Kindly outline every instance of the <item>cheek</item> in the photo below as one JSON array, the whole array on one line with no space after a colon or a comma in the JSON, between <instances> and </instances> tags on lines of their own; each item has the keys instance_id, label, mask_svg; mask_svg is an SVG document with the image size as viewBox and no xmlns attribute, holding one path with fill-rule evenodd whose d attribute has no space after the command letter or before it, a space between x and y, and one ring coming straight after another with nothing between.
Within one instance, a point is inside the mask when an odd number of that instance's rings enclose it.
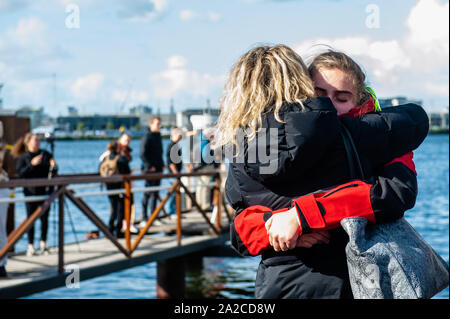
<instances>
[{"instance_id":1,"label":"cheek","mask_svg":"<svg viewBox=\"0 0 450 319\"><path fill-rule=\"evenodd\" d=\"M348 112L354 107L354 103L350 101L346 102L345 103L334 100L333 103L337 111L338 115L343 114Z\"/></svg>"}]
</instances>

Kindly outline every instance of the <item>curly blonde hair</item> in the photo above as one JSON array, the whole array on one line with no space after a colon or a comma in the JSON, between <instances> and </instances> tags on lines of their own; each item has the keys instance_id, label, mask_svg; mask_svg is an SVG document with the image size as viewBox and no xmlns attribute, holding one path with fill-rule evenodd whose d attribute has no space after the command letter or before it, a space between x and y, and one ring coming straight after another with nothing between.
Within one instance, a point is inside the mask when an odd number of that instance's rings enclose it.
<instances>
[{"instance_id":1,"label":"curly blonde hair","mask_svg":"<svg viewBox=\"0 0 450 319\"><path fill-rule=\"evenodd\" d=\"M236 132L240 129L244 130L249 139L254 138L261 127L262 119L262 114L273 111L277 121L283 122L279 115L281 107L286 103L297 103L303 108L302 101L306 98L315 96L314 87L306 66L301 57L290 48L284 45L276 45L270 46L266 45L253 48L238 59L232 68L220 100L220 114L217 125L218 135L215 142L216 147L231 143L236 145Z\"/></svg>"}]
</instances>

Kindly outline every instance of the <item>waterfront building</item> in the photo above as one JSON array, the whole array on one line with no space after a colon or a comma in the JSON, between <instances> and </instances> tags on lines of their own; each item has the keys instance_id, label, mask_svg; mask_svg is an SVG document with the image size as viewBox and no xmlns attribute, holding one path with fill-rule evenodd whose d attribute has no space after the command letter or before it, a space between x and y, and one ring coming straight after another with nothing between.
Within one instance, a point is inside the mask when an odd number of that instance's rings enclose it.
<instances>
[{"instance_id":1,"label":"waterfront building","mask_svg":"<svg viewBox=\"0 0 450 319\"><path fill-rule=\"evenodd\" d=\"M44 114L44 110L43 106L39 107L24 106L16 110L16 115L17 117L28 118L30 119L30 125L31 129L33 129L40 126L45 122L49 122L51 120Z\"/></svg>"},{"instance_id":2,"label":"waterfront building","mask_svg":"<svg viewBox=\"0 0 450 319\"><path fill-rule=\"evenodd\" d=\"M139 118L139 125L141 129L147 126L150 119L153 115L153 108L147 105L136 105L138 106L131 107L129 110L130 115L138 116Z\"/></svg>"},{"instance_id":3,"label":"waterfront building","mask_svg":"<svg viewBox=\"0 0 450 319\"><path fill-rule=\"evenodd\" d=\"M57 123L59 127L63 128L67 131L84 130L84 131L107 130L118 130L122 126L127 130L134 129L140 120L138 116L134 115L102 115L96 114L94 115L83 115L61 116L57 118Z\"/></svg>"},{"instance_id":4,"label":"waterfront building","mask_svg":"<svg viewBox=\"0 0 450 319\"><path fill-rule=\"evenodd\" d=\"M420 100L413 100L403 96L397 96L395 97L383 98L379 98L380 107L383 109L385 107L389 107L401 105L409 103L412 103L423 106L423 102Z\"/></svg>"},{"instance_id":5,"label":"waterfront building","mask_svg":"<svg viewBox=\"0 0 450 319\"><path fill-rule=\"evenodd\" d=\"M183 111L176 114L176 126L184 128L188 130L193 130L194 126L192 120L196 123L195 126L197 127L201 126L201 122L204 120L204 125L210 125L216 121L219 115L220 111L219 109L208 108L207 110L203 109L187 109ZM208 115L205 117L198 117L198 116ZM194 118L191 117L194 116Z\"/></svg>"},{"instance_id":6,"label":"waterfront building","mask_svg":"<svg viewBox=\"0 0 450 319\"><path fill-rule=\"evenodd\" d=\"M71 116L77 116L78 114L78 109L74 106L67 106L68 115Z\"/></svg>"},{"instance_id":7,"label":"waterfront building","mask_svg":"<svg viewBox=\"0 0 450 319\"><path fill-rule=\"evenodd\" d=\"M433 112L428 114L428 115L430 122L430 129L433 130L449 130L449 112L448 107L447 109L441 112Z\"/></svg>"}]
</instances>

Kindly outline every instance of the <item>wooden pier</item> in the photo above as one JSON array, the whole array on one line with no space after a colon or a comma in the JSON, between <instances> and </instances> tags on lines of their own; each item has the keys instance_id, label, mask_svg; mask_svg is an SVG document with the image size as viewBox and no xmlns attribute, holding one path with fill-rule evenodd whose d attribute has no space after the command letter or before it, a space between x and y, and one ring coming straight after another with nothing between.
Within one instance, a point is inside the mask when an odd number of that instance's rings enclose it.
<instances>
[{"instance_id":1,"label":"wooden pier","mask_svg":"<svg viewBox=\"0 0 450 319\"><path fill-rule=\"evenodd\" d=\"M183 258L188 259L192 256L225 255L235 255L226 244L229 239L229 224L232 216L225 204L220 187L220 172L206 173L215 178L214 195L215 208L214 213L204 211L198 204L189 189L181 180L182 177L206 175L197 173L173 174L154 174L105 177L96 176L70 177L58 177L51 180L14 180L4 183L0 183L0 187L13 187L48 184L55 186L55 190L37 211L18 226L8 237L8 243L4 248L0 247L0 258L6 254L11 248L53 201L59 200L59 238L57 247L51 247L49 255L32 256L28 257L24 253L10 254L7 263L8 278L0 280L0 298L17 298L59 287L67 286L88 279L152 262L157 262L157 298L184 298L184 267ZM75 192L68 188L69 184L97 182L115 182L119 180L124 181L126 231L124 239L117 239L109 231L107 227ZM143 227L137 235L130 234L130 214L131 180L165 178L177 178ZM65 244L63 227L65 199L71 201L97 226L104 237L87 240L77 244ZM160 214L170 196L176 196L177 214L169 218ZM181 190L182 186L192 205L190 209L181 212Z\"/></svg>"}]
</instances>

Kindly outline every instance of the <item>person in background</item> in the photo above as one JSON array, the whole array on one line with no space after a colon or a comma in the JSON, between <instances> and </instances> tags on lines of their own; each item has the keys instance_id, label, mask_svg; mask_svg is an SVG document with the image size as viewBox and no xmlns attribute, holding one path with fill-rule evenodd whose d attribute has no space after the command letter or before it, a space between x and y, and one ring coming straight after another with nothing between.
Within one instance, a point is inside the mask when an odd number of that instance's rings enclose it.
<instances>
[{"instance_id":1,"label":"person in background","mask_svg":"<svg viewBox=\"0 0 450 319\"><path fill-rule=\"evenodd\" d=\"M211 146L214 140L214 128L209 127L200 132L200 143L201 161L199 166L194 170L197 172L207 173L212 171L217 168L219 164L216 158L214 158L212 154L212 150ZM211 194L212 186L205 186L210 183L214 180L213 176L206 175L199 177L199 184L196 189L196 200L202 209L207 210L212 210L212 198Z\"/></svg>"},{"instance_id":2,"label":"person in background","mask_svg":"<svg viewBox=\"0 0 450 319\"><path fill-rule=\"evenodd\" d=\"M171 131L171 141L167 149L166 156L166 160L168 167L170 173L176 174L181 172L183 166L182 159L182 154L181 147L179 141L182 139L183 133L181 129L177 127L173 127ZM173 195L170 200L169 205L169 215L173 215L176 214L176 196Z\"/></svg>"},{"instance_id":3,"label":"person in background","mask_svg":"<svg viewBox=\"0 0 450 319\"><path fill-rule=\"evenodd\" d=\"M0 249L6 245L7 241L7 232L6 225L7 219L8 203L0 203ZM8 180L8 176L6 172L2 167L3 165L3 161L6 150L6 148L3 142L3 125L0 120L0 182ZM7 273L5 267L7 260L6 256L0 260L0 278L7 277ZM3 187L0 191L0 198L9 198L9 190Z\"/></svg>"},{"instance_id":4,"label":"person in background","mask_svg":"<svg viewBox=\"0 0 450 319\"><path fill-rule=\"evenodd\" d=\"M131 172L129 164L131 157L127 150L126 146L122 145L115 141L108 143L109 156L108 154L103 161L109 161L114 169L115 173L122 174L130 174ZM124 236L122 230L124 215L124 194L108 195L112 209L109 222L109 231L118 238L123 238ZM105 187L109 190L121 189L125 187L122 181L117 183L107 183Z\"/></svg>"},{"instance_id":5,"label":"person in background","mask_svg":"<svg viewBox=\"0 0 450 319\"><path fill-rule=\"evenodd\" d=\"M140 153L140 157L142 161L142 165L141 169L143 174L150 173L161 173L164 167L163 154L162 140L160 132L161 126L161 119L158 117L154 117L149 120L149 125L144 136L141 141ZM148 218L147 209L149 199L151 202L151 213L155 210L159 192L157 191L150 192L145 192L142 201L142 207L141 226L145 225ZM156 186L160 186L160 179L154 180L146 180L145 185L147 187Z\"/></svg>"},{"instance_id":6,"label":"person in background","mask_svg":"<svg viewBox=\"0 0 450 319\"><path fill-rule=\"evenodd\" d=\"M52 154L40 148L40 141L37 135L28 133L18 141L14 146L12 152L13 156L18 158L16 167L17 175L21 178L46 178L55 176L57 171L57 165ZM49 212L48 210L40 216L41 224L41 233L39 254L49 254L46 244ZM38 187L24 187L24 196L37 196L48 195L48 188L44 186ZM31 256L35 254L34 243L34 224L28 232L28 243L27 256ZM27 217L30 217L45 201L38 201L36 202L26 202Z\"/></svg>"},{"instance_id":7,"label":"person in background","mask_svg":"<svg viewBox=\"0 0 450 319\"><path fill-rule=\"evenodd\" d=\"M110 155L111 153L110 149L114 149L117 148L119 153L124 155L128 162L128 163L132 161L132 158L131 154L132 150L130 146L131 140L131 136L127 133L123 133L116 142L111 142L107 145L107 149L99 158L100 163L102 163L106 157ZM134 225L131 220L130 227L130 233L138 233L138 231ZM123 233L126 227L125 219L122 224L122 231ZM110 214L113 215L113 207L111 203L110 208ZM132 206L134 203L134 198L132 195L131 198Z\"/></svg>"}]
</instances>

